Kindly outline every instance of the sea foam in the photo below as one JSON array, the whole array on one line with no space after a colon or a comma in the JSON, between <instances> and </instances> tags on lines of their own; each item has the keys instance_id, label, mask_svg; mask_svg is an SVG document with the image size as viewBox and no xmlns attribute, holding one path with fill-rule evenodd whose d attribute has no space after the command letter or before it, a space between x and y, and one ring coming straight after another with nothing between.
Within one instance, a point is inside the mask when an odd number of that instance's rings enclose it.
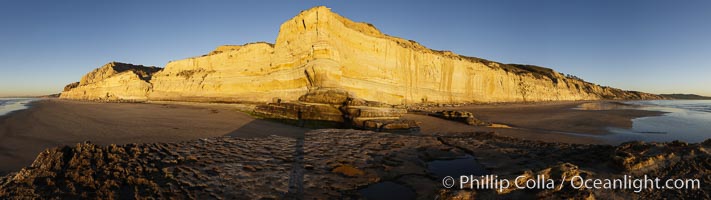
<instances>
[{"instance_id":1,"label":"sea foam","mask_svg":"<svg viewBox=\"0 0 711 200\"><path fill-rule=\"evenodd\" d=\"M33 98L0 98L0 116L5 115L11 112L28 108L28 104L31 102L37 100Z\"/></svg>"}]
</instances>

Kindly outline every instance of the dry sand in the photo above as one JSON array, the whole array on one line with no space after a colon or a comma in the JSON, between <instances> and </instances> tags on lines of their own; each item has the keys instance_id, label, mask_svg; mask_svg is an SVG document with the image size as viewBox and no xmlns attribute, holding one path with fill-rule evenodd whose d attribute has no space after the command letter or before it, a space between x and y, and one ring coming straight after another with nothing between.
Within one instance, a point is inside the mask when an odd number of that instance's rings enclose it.
<instances>
[{"instance_id":1,"label":"dry sand","mask_svg":"<svg viewBox=\"0 0 711 200\"><path fill-rule=\"evenodd\" d=\"M223 106L200 107L181 105L158 104L120 103L103 103L85 102L51 99L34 102L31 108L15 112L5 116L0 116L0 176L10 171L16 171L30 164L38 154L48 148L64 145L73 145L80 142L87 141L97 144L116 144L166 142L174 142L227 135L239 137L260 137L272 135L277 135L291 137L301 137L310 129L301 128L269 121L256 119L249 115Z\"/></svg>"},{"instance_id":2,"label":"dry sand","mask_svg":"<svg viewBox=\"0 0 711 200\"><path fill-rule=\"evenodd\" d=\"M432 111L441 110L455 110L472 112L478 119L489 122L511 126L513 128L491 128L470 126L466 124L418 114L407 114L404 118L422 122L421 127L422 132L429 133L442 133L484 131L495 131L501 135L532 140L538 140L550 142L580 143L587 144L617 144L619 141L609 141L600 136L608 133L607 127L632 128L632 119L640 117L662 115L662 112L628 109L617 106L612 109L603 108L598 110L594 109L582 110L576 109L579 105L591 103L586 101L566 102L520 103L477 105L470 105L458 107L436 107L427 109ZM624 105L617 102L600 102L596 101L592 103L619 105Z\"/></svg>"}]
</instances>

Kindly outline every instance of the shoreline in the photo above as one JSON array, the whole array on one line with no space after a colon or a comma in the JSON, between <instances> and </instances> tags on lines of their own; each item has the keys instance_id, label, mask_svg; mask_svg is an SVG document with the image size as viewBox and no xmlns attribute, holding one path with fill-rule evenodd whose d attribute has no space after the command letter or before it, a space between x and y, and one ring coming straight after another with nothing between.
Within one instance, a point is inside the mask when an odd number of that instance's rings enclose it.
<instances>
[{"instance_id":1,"label":"shoreline","mask_svg":"<svg viewBox=\"0 0 711 200\"><path fill-rule=\"evenodd\" d=\"M19 99L33 99L33 100L24 104L25 108L22 108L10 111L10 112L5 113L1 115L0 116L0 120L3 117L7 116L19 111L30 109L33 103L39 101L43 100L43 98L16 98Z\"/></svg>"},{"instance_id":2,"label":"shoreline","mask_svg":"<svg viewBox=\"0 0 711 200\"><path fill-rule=\"evenodd\" d=\"M429 121L421 126L422 131L435 133L444 132L463 132L492 131L504 136L533 140L585 144L621 144L617 141L609 141L604 138L605 135L614 134L608 128L631 128L633 119L644 117L661 116L666 112L642 110L638 109L633 105L623 104L628 105L629 109L576 109L582 105L589 103L618 104L622 101L605 100L601 101L571 101L524 103L488 104L455 106L432 107L421 110L423 112L446 110L472 112L477 119L510 127L506 128L477 127L424 115L420 113L408 113L404 118L419 121Z\"/></svg>"}]
</instances>

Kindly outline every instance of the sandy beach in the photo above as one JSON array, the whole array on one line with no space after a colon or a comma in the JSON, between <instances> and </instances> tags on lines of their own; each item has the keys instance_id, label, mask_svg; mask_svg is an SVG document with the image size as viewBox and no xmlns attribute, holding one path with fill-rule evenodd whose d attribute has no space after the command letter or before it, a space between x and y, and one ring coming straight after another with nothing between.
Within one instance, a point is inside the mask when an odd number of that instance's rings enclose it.
<instances>
[{"instance_id":1,"label":"sandy beach","mask_svg":"<svg viewBox=\"0 0 711 200\"><path fill-rule=\"evenodd\" d=\"M300 137L309 129L301 128L269 121L256 119L245 113L223 106L200 107L184 105L124 103L101 103L51 99L34 102L29 109L22 110L0 117L0 164L0 175L15 171L31 164L38 154L48 148L64 145L72 145L85 141L90 141L95 144L111 144L175 142L220 136L251 137L263 137L271 135L277 135L295 138Z\"/></svg>"}]
</instances>

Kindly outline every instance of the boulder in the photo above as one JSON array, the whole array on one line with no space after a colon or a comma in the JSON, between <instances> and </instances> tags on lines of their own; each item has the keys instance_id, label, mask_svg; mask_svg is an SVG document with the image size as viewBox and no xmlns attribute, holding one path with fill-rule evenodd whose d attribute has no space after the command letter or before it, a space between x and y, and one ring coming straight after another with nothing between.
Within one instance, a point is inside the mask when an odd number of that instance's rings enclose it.
<instances>
[{"instance_id":1,"label":"boulder","mask_svg":"<svg viewBox=\"0 0 711 200\"><path fill-rule=\"evenodd\" d=\"M465 123L474 126L488 126L492 125L492 123L483 121L476 118L474 116L472 113L464 111L436 111L438 112L429 113L430 116L433 116L449 120L457 121Z\"/></svg>"},{"instance_id":2,"label":"boulder","mask_svg":"<svg viewBox=\"0 0 711 200\"><path fill-rule=\"evenodd\" d=\"M612 156L612 160L615 164L617 166L625 171L635 173L642 173L665 167L676 163L680 161L681 157L676 154L679 148L687 146L688 143L676 141L668 144L662 143L648 143L636 141L634 142L630 142L624 143L617 147L614 154Z\"/></svg>"},{"instance_id":3,"label":"boulder","mask_svg":"<svg viewBox=\"0 0 711 200\"><path fill-rule=\"evenodd\" d=\"M311 91L298 98L300 99L297 100L301 102L314 103L330 104L337 105L342 105L350 99L351 97L347 91L338 89L320 89L318 90Z\"/></svg>"}]
</instances>

